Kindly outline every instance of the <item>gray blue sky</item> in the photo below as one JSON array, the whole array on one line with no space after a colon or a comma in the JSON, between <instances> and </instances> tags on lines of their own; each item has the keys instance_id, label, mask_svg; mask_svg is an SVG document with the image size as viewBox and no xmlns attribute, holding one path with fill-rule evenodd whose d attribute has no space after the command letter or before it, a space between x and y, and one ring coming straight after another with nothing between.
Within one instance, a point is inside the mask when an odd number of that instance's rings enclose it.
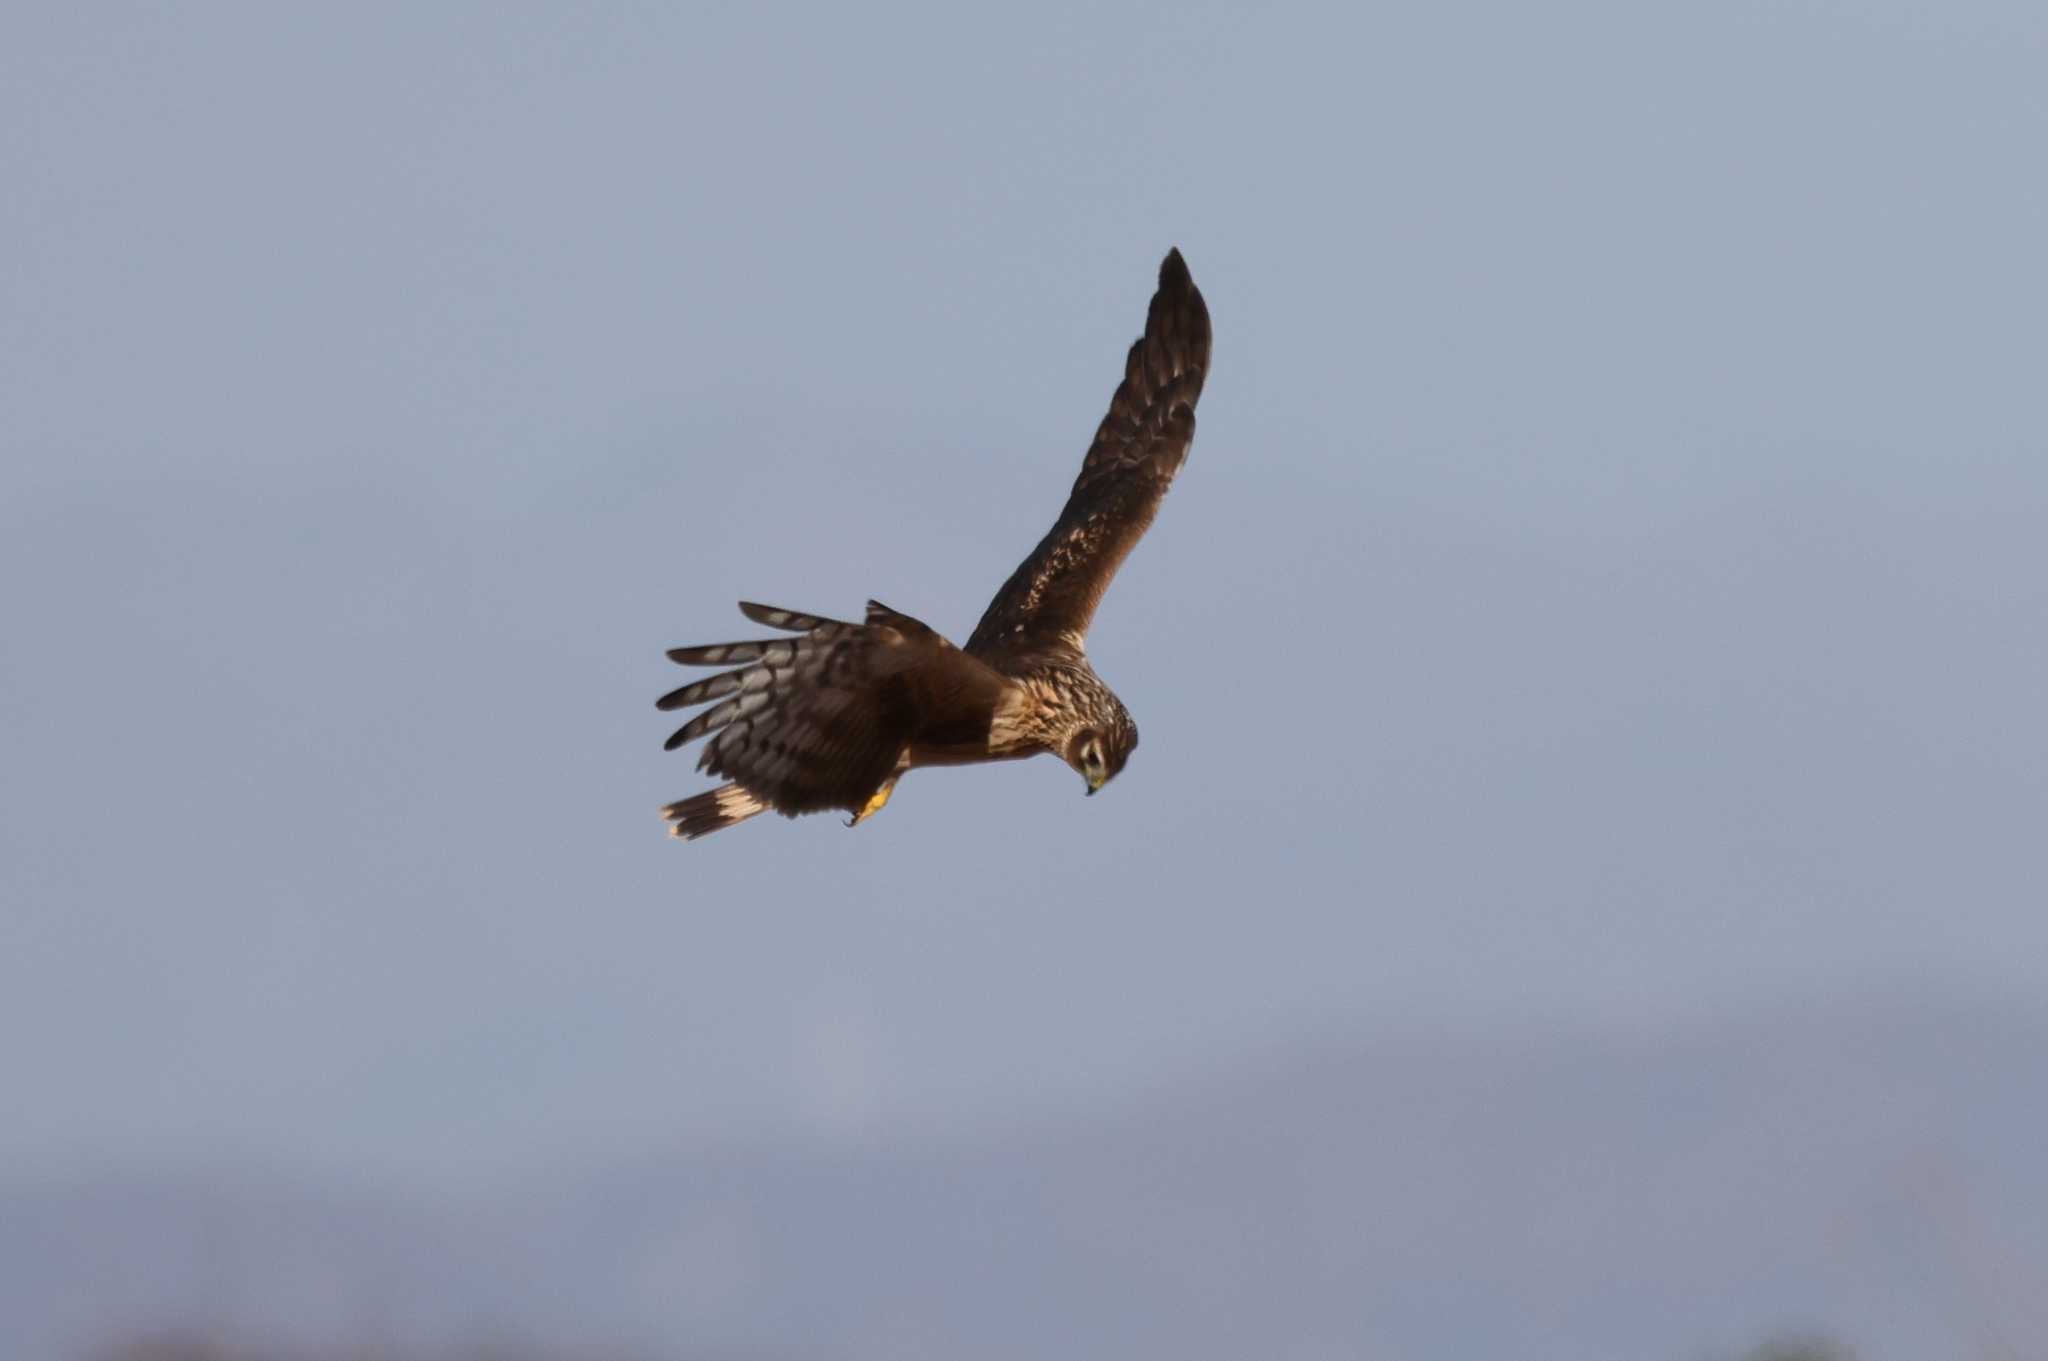
<instances>
[{"instance_id":1,"label":"gray blue sky","mask_svg":"<svg viewBox=\"0 0 2048 1361\"><path fill-rule=\"evenodd\" d=\"M491 5L16 7L0 32L0 958L0 1156L16 1166L230 1154L437 1178L747 1131L848 1133L1013 1115L1147 1085L1297 1032L1335 1025L1495 1025L1560 1013L1637 1026L1790 994L1909 987L2039 995L2047 985L2048 241L2048 16L2035 4L1480 4L1462 5L837 8ZM1100 614L1091 651L1144 728L1144 748L1102 799L1053 761L914 776L872 825L760 822L690 847L663 839L656 805L701 786L651 701L674 682L663 647L744 635L741 596L836 614L876 595L958 637L1055 513L1173 243L1209 297L1218 340L1193 460Z\"/></svg>"}]
</instances>

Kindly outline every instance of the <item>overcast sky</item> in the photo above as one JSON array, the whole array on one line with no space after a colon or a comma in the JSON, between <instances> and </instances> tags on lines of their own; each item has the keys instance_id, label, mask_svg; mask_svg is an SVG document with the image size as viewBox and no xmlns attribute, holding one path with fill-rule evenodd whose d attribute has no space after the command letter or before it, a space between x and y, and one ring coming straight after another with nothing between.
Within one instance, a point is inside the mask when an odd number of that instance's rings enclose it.
<instances>
[{"instance_id":1,"label":"overcast sky","mask_svg":"<svg viewBox=\"0 0 2048 1361\"><path fill-rule=\"evenodd\" d=\"M1641 1026L1794 994L1904 987L2039 996L2048 985L2048 176L2048 14L2035 4L1479 2L1261 13L1240 5L819 8L503 5L12 7L0 30L0 1157L18 1167L230 1155L439 1178L749 1131L856 1135L1100 1100L1295 1034L1335 1026L1489 1026L1556 1014ZM1217 343L1192 461L1099 615L1090 650L1145 732L1129 770L1097 800L1056 761L914 775L872 824L766 819L690 846L664 839L656 806L704 786L651 701L677 681L662 648L749 635L738 597L845 615L873 594L958 638L1058 510L1172 244L1209 297Z\"/></svg>"}]
</instances>

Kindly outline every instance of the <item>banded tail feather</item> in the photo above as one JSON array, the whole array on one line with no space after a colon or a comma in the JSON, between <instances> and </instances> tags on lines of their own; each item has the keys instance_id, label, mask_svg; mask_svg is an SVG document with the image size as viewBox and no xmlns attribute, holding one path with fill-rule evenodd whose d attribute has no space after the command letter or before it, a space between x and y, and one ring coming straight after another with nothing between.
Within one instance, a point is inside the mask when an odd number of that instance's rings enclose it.
<instances>
[{"instance_id":1,"label":"banded tail feather","mask_svg":"<svg viewBox=\"0 0 2048 1361\"><path fill-rule=\"evenodd\" d=\"M670 836L687 841L693 840L744 821L767 810L769 806L737 783L730 783L665 806L661 812L670 825Z\"/></svg>"}]
</instances>

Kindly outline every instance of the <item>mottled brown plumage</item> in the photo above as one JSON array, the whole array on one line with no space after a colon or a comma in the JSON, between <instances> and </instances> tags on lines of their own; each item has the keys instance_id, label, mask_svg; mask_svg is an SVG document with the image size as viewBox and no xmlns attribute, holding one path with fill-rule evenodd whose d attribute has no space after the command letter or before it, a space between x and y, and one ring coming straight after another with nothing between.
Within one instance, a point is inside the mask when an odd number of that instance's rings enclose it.
<instances>
[{"instance_id":1,"label":"mottled brown plumage","mask_svg":"<svg viewBox=\"0 0 2048 1361\"><path fill-rule=\"evenodd\" d=\"M657 702L664 711L711 703L669 738L669 750L708 735L698 766L727 783L664 808L673 835L690 840L771 809L789 816L837 808L859 822L881 809L903 772L915 767L1013 759L1051 751L1083 774L1091 795L1121 770L1137 743L1137 729L1122 704L1094 673L1084 652L1092 615L1117 568L1143 534L1189 451L1210 349L1210 324L1203 300L1176 249L1164 259L1143 336L1130 348L1124 375L1056 524L997 593L963 651L919 621L872 601L859 625L743 602L740 610L755 622L795 634L791 638L674 649L667 655L679 664L738 667L673 691Z\"/></svg>"}]
</instances>

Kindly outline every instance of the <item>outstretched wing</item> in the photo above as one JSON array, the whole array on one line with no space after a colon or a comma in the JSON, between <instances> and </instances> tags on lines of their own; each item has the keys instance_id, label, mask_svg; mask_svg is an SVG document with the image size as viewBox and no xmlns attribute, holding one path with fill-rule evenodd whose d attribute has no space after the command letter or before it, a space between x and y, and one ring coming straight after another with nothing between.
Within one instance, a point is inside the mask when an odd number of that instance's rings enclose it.
<instances>
[{"instance_id":1,"label":"outstretched wing","mask_svg":"<svg viewBox=\"0 0 2048 1361\"><path fill-rule=\"evenodd\" d=\"M903 686L890 684L925 658L928 646L887 625L854 624L744 603L740 609L754 622L800 632L800 637L670 650L669 658L685 665L746 664L671 692L656 702L662 711L715 701L669 737L668 750L709 735L698 768L735 782L761 802L789 816L833 808L859 809L892 771L916 724Z\"/></svg>"},{"instance_id":2,"label":"outstretched wing","mask_svg":"<svg viewBox=\"0 0 2048 1361\"><path fill-rule=\"evenodd\" d=\"M684 665L739 666L672 691L656 702L663 711L710 704L667 739L669 750L708 735L698 767L731 783L663 809L677 835L690 839L769 809L791 816L830 809L859 813L893 776L913 741L961 728L987 730L1001 679L916 620L870 601L865 623L855 624L743 602L741 611L760 624L793 631L797 637L673 649L666 655Z\"/></svg>"},{"instance_id":3,"label":"outstretched wing","mask_svg":"<svg viewBox=\"0 0 2048 1361\"><path fill-rule=\"evenodd\" d=\"M1207 309L1177 248L1162 263L1144 334L1130 349L1126 369L1057 523L997 593L969 640L965 651L978 657L1009 651L1033 652L1057 645L1080 651L1094 611L1119 565L1145 531L1189 450L1195 429L1195 410L1209 363L1211 332Z\"/></svg>"}]
</instances>

